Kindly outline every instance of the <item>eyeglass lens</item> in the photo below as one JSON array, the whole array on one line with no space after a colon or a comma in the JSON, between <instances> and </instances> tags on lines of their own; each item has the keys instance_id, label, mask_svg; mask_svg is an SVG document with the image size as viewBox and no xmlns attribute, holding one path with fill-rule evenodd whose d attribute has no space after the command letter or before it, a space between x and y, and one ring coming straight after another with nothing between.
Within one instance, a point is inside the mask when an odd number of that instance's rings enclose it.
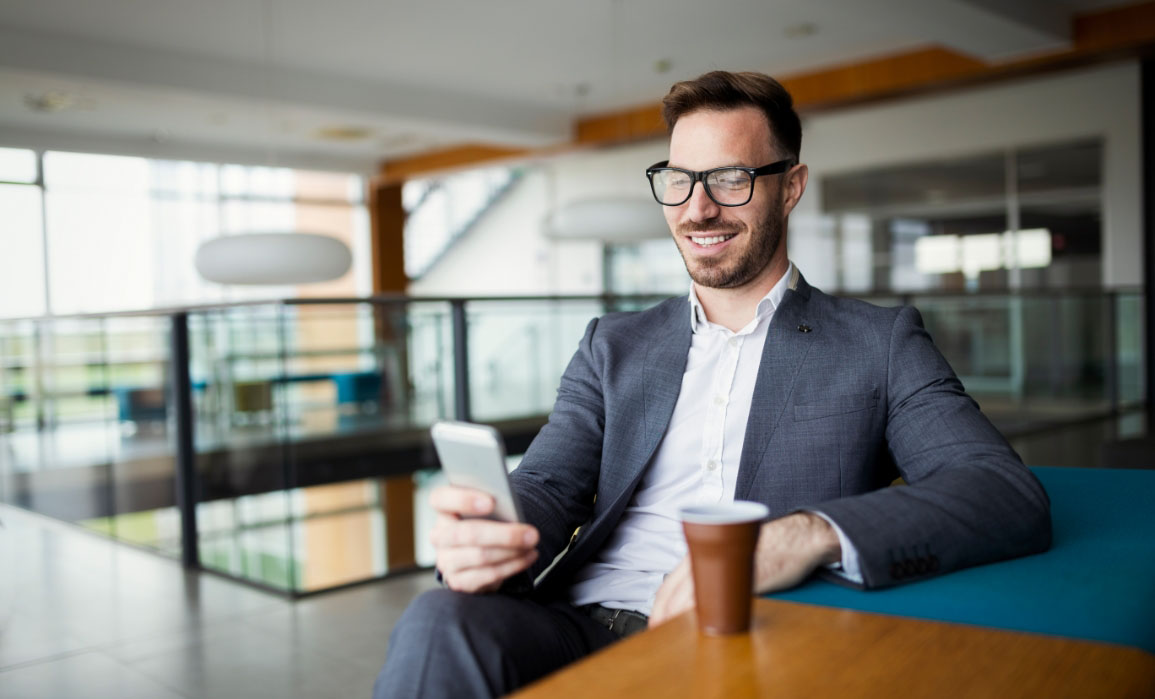
<instances>
[{"instance_id":1,"label":"eyeglass lens","mask_svg":"<svg viewBox=\"0 0 1155 699\"><path fill-rule=\"evenodd\" d=\"M708 173L704 179L704 183L709 193L716 202L723 204L743 204L750 198L752 179L747 171L735 168L722 168ZM656 170L652 179L654 193L662 204L677 205L689 199L694 182L693 178L685 172L673 169Z\"/></svg>"}]
</instances>

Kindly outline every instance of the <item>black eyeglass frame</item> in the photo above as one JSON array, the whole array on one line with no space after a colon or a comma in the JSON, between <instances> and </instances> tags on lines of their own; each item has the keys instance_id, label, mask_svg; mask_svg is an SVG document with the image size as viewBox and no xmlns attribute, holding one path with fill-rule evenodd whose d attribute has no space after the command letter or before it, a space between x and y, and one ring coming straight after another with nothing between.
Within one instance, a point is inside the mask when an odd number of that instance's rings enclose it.
<instances>
[{"instance_id":1,"label":"black eyeglass frame","mask_svg":"<svg viewBox=\"0 0 1155 699\"><path fill-rule=\"evenodd\" d=\"M692 196L695 183L701 181L707 195L716 205L727 207L735 207L747 205L752 198L757 177L767 175L774 175L786 172L797 163L792 159L785 159L757 168L753 168L738 166L726 166L703 171L693 171L686 169L668 167L668 160L657 163L646 169L646 174L651 186L651 191L656 201L663 206L679 206L687 202ZM723 170L738 170L746 172L750 177L750 185L747 199L740 203L727 204L719 201L714 196L706 180L710 174ZM671 170L684 173L691 178L691 183L685 199L676 203L668 203L661 201L654 187L653 176L660 170Z\"/></svg>"}]
</instances>

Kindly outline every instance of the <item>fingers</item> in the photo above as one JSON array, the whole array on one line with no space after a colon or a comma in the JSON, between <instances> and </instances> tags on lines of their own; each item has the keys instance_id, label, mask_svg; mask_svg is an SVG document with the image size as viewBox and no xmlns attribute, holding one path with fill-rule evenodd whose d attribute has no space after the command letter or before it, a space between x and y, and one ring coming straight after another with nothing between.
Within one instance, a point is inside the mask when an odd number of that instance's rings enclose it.
<instances>
[{"instance_id":1,"label":"fingers","mask_svg":"<svg viewBox=\"0 0 1155 699\"><path fill-rule=\"evenodd\" d=\"M437 522L431 533L431 542L435 548L470 547L492 547L518 549L526 549L534 547L538 543L539 535L535 527L525 524L472 519L468 520L459 520L447 515L438 516Z\"/></svg>"},{"instance_id":2,"label":"fingers","mask_svg":"<svg viewBox=\"0 0 1155 699\"><path fill-rule=\"evenodd\" d=\"M430 505L439 513L460 517L471 516L484 516L492 513L494 506L494 501L492 497L480 491L473 489L447 485L434 488L430 494Z\"/></svg>"},{"instance_id":3,"label":"fingers","mask_svg":"<svg viewBox=\"0 0 1155 699\"><path fill-rule=\"evenodd\" d=\"M437 551L436 565L450 589L466 592L487 592L496 589L505 579L526 569L537 560L538 554L535 548L540 538L538 531L532 525L473 519L461 520L456 514L440 513L430 538ZM447 502L457 494L451 493L444 496Z\"/></svg>"},{"instance_id":4,"label":"fingers","mask_svg":"<svg viewBox=\"0 0 1155 699\"><path fill-rule=\"evenodd\" d=\"M666 577L659 589L649 619L649 627L657 626L694 607L695 603L693 582L688 556Z\"/></svg>"},{"instance_id":5,"label":"fingers","mask_svg":"<svg viewBox=\"0 0 1155 699\"><path fill-rule=\"evenodd\" d=\"M679 581L671 590L665 601L662 609L655 619L651 619L650 625L654 626L664 623L690 609L695 606L694 591L692 580Z\"/></svg>"},{"instance_id":6,"label":"fingers","mask_svg":"<svg viewBox=\"0 0 1155 699\"><path fill-rule=\"evenodd\" d=\"M472 593L479 593L490 592L497 589L504 580L528 568L538 558L537 550L531 550L524 554L510 559L496 565L487 565L468 568L449 574L443 570L443 577L450 588L456 591Z\"/></svg>"},{"instance_id":7,"label":"fingers","mask_svg":"<svg viewBox=\"0 0 1155 699\"><path fill-rule=\"evenodd\" d=\"M525 557L531 551L523 548L515 549L505 548L455 547L441 551L438 560L438 568L444 575L455 573L473 568L498 566L514 559Z\"/></svg>"}]
</instances>

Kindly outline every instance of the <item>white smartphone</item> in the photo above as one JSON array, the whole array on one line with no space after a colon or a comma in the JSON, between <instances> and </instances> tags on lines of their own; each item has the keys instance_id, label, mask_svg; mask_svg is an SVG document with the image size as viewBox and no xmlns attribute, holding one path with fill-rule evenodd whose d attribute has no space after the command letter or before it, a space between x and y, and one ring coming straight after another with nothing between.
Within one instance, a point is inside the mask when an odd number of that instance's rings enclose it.
<instances>
[{"instance_id":1,"label":"white smartphone","mask_svg":"<svg viewBox=\"0 0 1155 699\"><path fill-rule=\"evenodd\" d=\"M509 482L503 442L497 430L489 426L455 421L439 421L433 425L431 432L435 448L443 469L451 485L481 490L495 499L495 509L488 519L520 523L524 519Z\"/></svg>"}]
</instances>

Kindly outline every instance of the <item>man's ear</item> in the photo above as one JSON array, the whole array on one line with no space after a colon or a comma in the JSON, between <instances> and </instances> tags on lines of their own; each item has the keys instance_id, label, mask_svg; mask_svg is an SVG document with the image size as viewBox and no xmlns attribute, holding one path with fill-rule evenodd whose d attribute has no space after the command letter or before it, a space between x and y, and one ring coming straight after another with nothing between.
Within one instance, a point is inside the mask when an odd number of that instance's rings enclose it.
<instances>
[{"instance_id":1,"label":"man's ear","mask_svg":"<svg viewBox=\"0 0 1155 699\"><path fill-rule=\"evenodd\" d=\"M808 167L804 164L797 164L785 174L782 189L782 211L784 216L788 216L803 196L808 180Z\"/></svg>"}]
</instances>

